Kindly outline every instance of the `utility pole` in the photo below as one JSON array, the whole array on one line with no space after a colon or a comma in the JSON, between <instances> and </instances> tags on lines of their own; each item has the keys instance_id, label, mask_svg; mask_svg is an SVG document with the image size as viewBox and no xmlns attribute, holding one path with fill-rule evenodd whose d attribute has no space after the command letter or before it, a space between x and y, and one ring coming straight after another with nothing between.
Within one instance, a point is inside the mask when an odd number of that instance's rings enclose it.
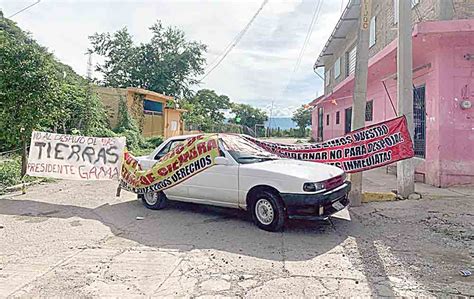
<instances>
[{"instance_id":1,"label":"utility pole","mask_svg":"<svg viewBox=\"0 0 474 299\"><path fill-rule=\"evenodd\" d=\"M412 71L412 33L411 10L411 1L399 0L398 5L399 16L398 27L397 67L397 78L398 110L400 114L405 115L412 140L414 135L413 112L413 94ZM397 186L398 194L404 198L406 198L415 191L414 178L414 164L413 159L407 159L397 163Z\"/></svg>"},{"instance_id":2,"label":"utility pole","mask_svg":"<svg viewBox=\"0 0 474 299\"><path fill-rule=\"evenodd\" d=\"M352 131L361 128L365 126L365 118L368 70L368 58L371 12L371 0L360 0L360 15L359 19L360 25L358 33L357 46L357 51L355 71L355 85L353 94L352 123L351 122ZM351 174L351 179L352 187L349 195L351 206L360 206L362 201L362 172ZM399 1L403 2L404 0Z\"/></svg>"},{"instance_id":3,"label":"utility pole","mask_svg":"<svg viewBox=\"0 0 474 299\"><path fill-rule=\"evenodd\" d=\"M272 121L273 111L274 102L272 99L272 103L270 111L270 116L268 122L267 128L267 132L269 132L269 134L267 135L271 136L272 129L271 125Z\"/></svg>"}]
</instances>

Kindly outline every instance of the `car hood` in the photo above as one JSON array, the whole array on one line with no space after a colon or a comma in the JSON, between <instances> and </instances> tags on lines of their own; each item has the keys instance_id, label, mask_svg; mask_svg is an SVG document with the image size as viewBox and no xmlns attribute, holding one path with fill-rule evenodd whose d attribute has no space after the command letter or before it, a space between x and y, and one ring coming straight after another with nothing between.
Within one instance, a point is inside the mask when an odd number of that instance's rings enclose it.
<instances>
[{"instance_id":1,"label":"car hood","mask_svg":"<svg viewBox=\"0 0 474 299\"><path fill-rule=\"evenodd\" d=\"M315 162L293 160L291 159L278 159L269 161L247 164L241 164L241 174L248 175L268 175L269 173L273 173L277 175L288 176L299 178L308 181L317 182L326 180L343 174L343 170L337 167L326 164Z\"/></svg>"}]
</instances>

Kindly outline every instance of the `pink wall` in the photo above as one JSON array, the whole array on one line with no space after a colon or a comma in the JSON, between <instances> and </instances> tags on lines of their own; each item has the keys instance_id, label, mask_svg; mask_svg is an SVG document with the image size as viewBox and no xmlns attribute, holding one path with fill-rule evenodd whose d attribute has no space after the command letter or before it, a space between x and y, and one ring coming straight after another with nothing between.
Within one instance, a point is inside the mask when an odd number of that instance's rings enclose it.
<instances>
[{"instance_id":1,"label":"pink wall","mask_svg":"<svg viewBox=\"0 0 474 299\"><path fill-rule=\"evenodd\" d=\"M474 108L463 110L458 106L463 96L474 104L474 61L463 59L466 53L474 53L474 34L466 33L458 34L451 34L425 36L421 35L413 37L413 67L426 66L413 73L413 81L415 86L425 85L426 133L426 154L425 159L416 159L417 163L416 172L424 174L426 183L442 187L457 184L465 184L474 183ZM367 125L395 117L389 98L382 84L383 79L394 105L397 109L396 80L394 76L396 72L395 48L388 49L382 59L371 64L369 68L367 100L374 100L373 122L366 122ZM344 135L345 114L344 110L352 105L353 78L349 77L321 104L324 109L324 140L339 136ZM317 136L317 109L313 110L313 137ZM336 125L335 120L336 111L340 111L340 123ZM330 114L330 125L326 125L326 114Z\"/></svg>"},{"instance_id":2,"label":"pink wall","mask_svg":"<svg viewBox=\"0 0 474 299\"><path fill-rule=\"evenodd\" d=\"M437 53L439 69L439 82L438 86L439 100L439 132L441 140L439 145L440 165L440 186L457 184L474 183L474 108L464 110L459 107L462 100L470 100L474 105L474 60L467 61L463 56L469 53L474 54L474 36L467 34L461 37L446 37L440 38Z\"/></svg>"}]
</instances>

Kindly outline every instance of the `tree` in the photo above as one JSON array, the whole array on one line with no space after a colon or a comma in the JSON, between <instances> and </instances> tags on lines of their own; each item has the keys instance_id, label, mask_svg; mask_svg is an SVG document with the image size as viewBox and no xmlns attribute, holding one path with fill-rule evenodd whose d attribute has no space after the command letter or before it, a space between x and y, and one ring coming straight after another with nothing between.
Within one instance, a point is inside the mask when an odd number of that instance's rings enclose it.
<instances>
[{"instance_id":1,"label":"tree","mask_svg":"<svg viewBox=\"0 0 474 299\"><path fill-rule=\"evenodd\" d=\"M230 108L231 104L229 97L225 95L217 95L214 90L202 89L197 92L195 96L181 101L181 104L184 109L188 110L183 116L186 123L196 129L206 132L210 132L214 131L217 125L222 125L225 119L224 114L219 110Z\"/></svg>"},{"instance_id":2,"label":"tree","mask_svg":"<svg viewBox=\"0 0 474 299\"><path fill-rule=\"evenodd\" d=\"M311 109L307 109L304 104L294 112L293 115L292 119L297 125L299 129L300 137L305 137L306 133L306 128L311 125Z\"/></svg>"},{"instance_id":3,"label":"tree","mask_svg":"<svg viewBox=\"0 0 474 299\"><path fill-rule=\"evenodd\" d=\"M89 37L92 47L89 51L104 57L106 62L96 65L96 70L102 73L104 77L101 83L106 86L117 87L138 87L178 97L189 97L193 94L188 87L199 82L195 77L204 73L203 66L205 62L204 53L207 47L200 42L186 40L184 32L174 27L163 27L161 21L157 21L150 29L153 35L150 42L134 45L132 37L126 27L112 34L108 33L96 33Z\"/></svg>"},{"instance_id":4,"label":"tree","mask_svg":"<svg viewBox=\"0 0 474 299\"><path fill-rule=\"evenodd\" d=\"M14 148L22 146L22 174L25 174L26 166L27 145L33 130L52 131L56 132L106 136L112 133L107 127L107 121L105 111L99 99L90 90L88 82L73 71L70 67L59 62L46 49L35 42L29 35L24 32L13 22L3 17L0 13L0 150Z\"/></svg>"},{"instance_id":5,"label":"tree","mask_svg":"<svg viewBox=\"0 0 474 299\"><path fill-rule=\"evenodd\" d=\"M235 114L235 118L231 121L248 127L254 129L256 124L262 124L269 119L265 112L260 109L251 106L246 104L240 104L234 103L231 110ZM236 119L240 119L239 123Z\"/></svg>"},{"instance_id":6,"label":"tree","mask_svg":"<svg viewBox=\"0 0 474 299\"><path fill-rule=\"evenodd\" d=\"M22 175L26 174L26 146L33 130L53 125L60 117L57 94L59 90L59 83L55 75L54 69L49 56L30 43L19 43L9 35L2 33L0 37L0 105L0 129L1 135L0 140L4 147L22 145L23 151L23 159Z\"/></svg>"}]
</instances>

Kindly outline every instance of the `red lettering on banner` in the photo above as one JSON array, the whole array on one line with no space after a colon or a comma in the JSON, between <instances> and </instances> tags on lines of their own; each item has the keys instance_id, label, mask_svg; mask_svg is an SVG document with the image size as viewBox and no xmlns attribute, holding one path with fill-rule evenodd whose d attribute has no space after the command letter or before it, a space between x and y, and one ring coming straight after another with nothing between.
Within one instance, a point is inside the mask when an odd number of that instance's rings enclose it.
<instances>
[{"instance_id":1,"label":"red lettering on banner","mask_svg":"<svg viewBox=\"0 0 474 299\"><path fill-rule=\"evenodd\" d=\"M203 142L199 143L197 145L197 150L199 155L201 155L206 152L206 144Z\"/></svg>"},{"instance_id":2,"label":"red lettering on banner","mask_svg":"<svg viewBox=\"0 0 474 299\"><path fill-rule=\"evenodd\" d=\"M218 148L216 140L212 139L210 139L207 143L207 151L212 151L210 150L214 149Z\"/></svg>"}]
</instances>

